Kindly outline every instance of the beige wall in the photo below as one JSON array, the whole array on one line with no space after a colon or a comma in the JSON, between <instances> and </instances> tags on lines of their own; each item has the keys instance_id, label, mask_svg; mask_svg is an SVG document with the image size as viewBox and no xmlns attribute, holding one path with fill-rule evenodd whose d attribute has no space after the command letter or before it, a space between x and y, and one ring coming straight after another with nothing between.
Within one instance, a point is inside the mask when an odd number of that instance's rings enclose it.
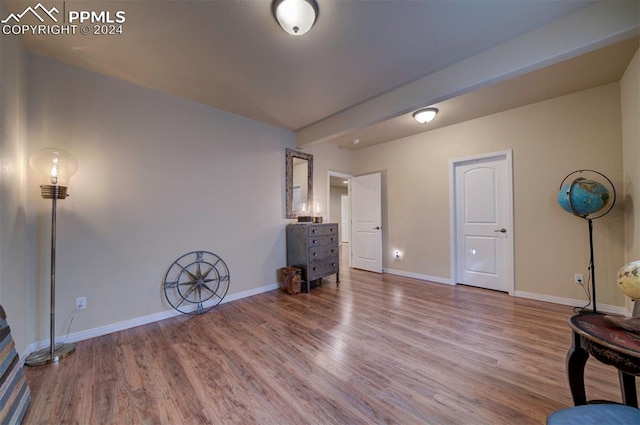
<instances>
[{"instance_id":1,"label":"beige wall","mask_svg":"<svg viewBox=\"0 0 640 425\"><path fill-rule=\"evenodd\" d=\"M640 122L640 50L638 50L628 67L620 83L621 89L623 155L623 161L624 183L621 195L624 199L625 211L625 262L640 261ZM628 309L632 309L631 301L628 297L626 300Z\"/></svg>"},{"instance_id":2,"label":"beige wall","mask_svg":"<svg viewBox=\"0 0 640 425\"><path fill-rule=\"evenodd\" d=\"M70 197L58 204L57 279L57 335L66 333L65 321L73 311L76 297L87 296L87 310L76 314L71 334L155 314L169 309L161 294L161 281L167 267L180 255L191 250L212 250L228 263L232 277L229 295L270 285L277 281L276 270L285 264L284 149L296 147L293 133L172 96L116 80L31 54L22 62L23 50L9 50L6 42L2 44L2 108L0 115L4 135L12 131L12 137L2 137L2 197L1 214L0 302L11 305L7 312L16 316L14 328L19 353L32 343L48 339L49 309L49 237L50 203L44 201L27 165L29 155L38 148L53 145L69 151L79 160L79 170L70 183ZM314 155L315 197L326 213L327 170L349 172L352 153L322 142L305 150ZM28 119L28 137L19 134L21 128L26 134L26 123L17 119L23 112Z\"/></svg>"},{"instance_id":3,"label":"beige wall","mask_svg":"<svg viewBox=\"0 0 640 425\"><path fill-rule=\"evenodd\" d=\"M28 325L27 296L26 203L24 187L26 162L25 155L26 126L25 113L26 99L25 77L25 53L17 38L2 36L0 40L0 215L0 303L6 311L17 351L21 354L28 344ZM4 7L0 4L0 15L5 16Z\"/></svg>"},{"instance_id":4,"label":"beige wall","mask_svg":"<svg viewBox=\"0 0 640 425\"><path fill-rule=\"evenodd\" d=\"M318 202L322 208L320 214L326 220L328 220L327 214L328 178L328 172L332 171L347 174L352 174L351 171L353 163L354 153L350 150L338 148L334 145L324 142L320 142L304 148L303 152L314 155L314 185L313 189L314 205Z\"/></svg>"},{"instance_id":5,"label":"beige wall","mask_svg":"<svg viewBox=\"0 0 640 425\"><path fill-rule=\"evenodd\" d=\"M29 151L48 145L55 145L72 153L78 159L79 169L71 182L69 199L59 202L57 284L59 334L65 332L63 321L73 310L76 296L87 296L87 310L76 314L71 333L170 310L161 291L161 282L168 267L182 254L195 250L210 250L226 260L231 273L230 295L276 283L276 269L285 265L284 149L296 146L293 133L186 100L113 79L37 56L29 56ZM47 312L48 262L48 219L51 205L40 198L38 187L29 174L28 193L33 212L28 219L34 231L32 243L34 266L34 300L38 312ZM48 316L41 314L36 319L36 332L31 342L46 339Z\"/></svg>"},{"instance_id":6,"label":"beige wall","mask_svg":"<svg viewBox=\"0 0 640 425\"><path fill-rule=\"evenodd\" d=\"M623 160L624 182L621 194L625 202L626 262L640 260L640 50L638 50L628 67L621 81L622 128L623 148Z\"/></svg>"},{"instance_id":7,"label":"beige wall","mask_svg":"<svg viewBox=\"0 0 640 425\"><path fill-rule=\"evenodd\" d=\"M589 256L587 222L562 211L555 201L559 183L571 171L584 168L595 169L607 175L618 188L622 187L622 153L619 85L615 83L485 117L361 150L355 153L354 174L383 171L383 228L387 229L383 238L384 267L424 275L449 279L450 272L449 160L471 155L513 149L514 164L515 276L516 291L573 299L585 299L582 289L573 283L573 273L586 273ZM594 230L598 304L623 305L624 301L612 280L624 257L624 242L622 209L619 205L610 215L595 222ZM394 249L403 250L403 258L400 262L390 261Z\"/></svg>"}]
</instances>

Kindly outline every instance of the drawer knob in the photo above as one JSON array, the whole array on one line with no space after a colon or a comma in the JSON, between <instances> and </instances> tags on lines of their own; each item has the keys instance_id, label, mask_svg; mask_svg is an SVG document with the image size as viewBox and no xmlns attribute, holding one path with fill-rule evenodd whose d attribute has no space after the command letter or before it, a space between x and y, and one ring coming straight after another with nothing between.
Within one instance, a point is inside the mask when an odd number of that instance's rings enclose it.
<instances>
[{"instance_id":1,"label":"drawer knob","mask_svg":"<svg viewBox=\"0 0 640 425\"><path fill-rule=\"evenodd\" d=\"M314 266L312 270L315 271L318 269L315 267Z\"/></svg>"},{"instance_id":2,"label":"drawer knob","mask_svg":"<svg viewBox=\"0 0 640 425\"><path fill-rule=\"evenodd\" d=\"M314 252L313 255L315 258L317 255L317 253Z\"/></svg>"}]
</instances>

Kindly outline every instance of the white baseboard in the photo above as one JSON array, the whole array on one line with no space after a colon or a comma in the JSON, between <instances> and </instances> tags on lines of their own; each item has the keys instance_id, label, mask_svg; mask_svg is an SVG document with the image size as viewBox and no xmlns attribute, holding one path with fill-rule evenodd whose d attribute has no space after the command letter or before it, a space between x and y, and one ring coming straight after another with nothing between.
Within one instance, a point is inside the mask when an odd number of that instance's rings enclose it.
<instances>
[{"instance_id":1,"label":"white baseboard","mask_svg":"<svg viewBox=\"0 0 640 425\"><path fill-rule=\"evenodd\" d=\"M183 314L175 310L169 310L102 326L95 328L69 334L67 338L64 338L64 342L69 343L77 342L140 326L177 316ZM233 301L266 292L271 291L280 287L279 283L272 284L237 293L229 295L222 300L221 304ZM42 340L29 345L21 357L22 362L30 353L46 347L50 344L49 340ZM61 341L63 338L57 337Z\"/></svg>"},{"instance_id":2,"label":"white baseboard","mask_svg":"<svg viewBox=\"0 0 640 425\"><path fill-rule=\"evenodd\" d=\"M384 268L382 273L386 273L400 276L413 278L421 280L449 285L453 285L451 279L421 274L399 270Z\"/></svg>"},{"instance_id":3,"label":"white baseboard","mask_svg":"<svg viewBox=\"0 0 640 425\"><path fill-rule=\"evenodd\" d=\"M567 298L515 290L513 296L541 301L570 306L575 307L580 307L585 305L587 301ZM382 273L385 273L427 281L451 285L455 285L450 279L433 276L425 275L399 270L384 268ZM616 314L630 317L632 312L627 307L604 304L597 304L598 311L605 313Z\"/></svg>"},{"instance_id":4,"label":"white baseboard","mask_svg":"<svg viewBox=\"0 0 640 425\"><path fill-rule=\"evenodd\" d=\"M554 296L515 290L514 296L524 298L570 306L575 307L581 307L585 305L587 301ZM630 316L631 312L624 307L597 303L597 310L604 313L617 314L626 316Z\"/></svg>"}]
</instances>

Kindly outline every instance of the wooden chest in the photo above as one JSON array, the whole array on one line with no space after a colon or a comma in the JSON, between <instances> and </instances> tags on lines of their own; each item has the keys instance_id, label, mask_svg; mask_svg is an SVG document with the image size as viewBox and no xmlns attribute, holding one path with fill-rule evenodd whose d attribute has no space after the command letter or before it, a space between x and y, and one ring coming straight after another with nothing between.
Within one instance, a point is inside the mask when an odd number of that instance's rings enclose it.
<instances>
[{"instance_id":1,"label":"wooden chest","mask_svg":"<svg viewBox=\"0 0 640 425\"><path fill-rule=\"evenodd\" d=\"M336 274L336 283L339 284L339 261L338 238L338 223L325 223L321 224L311 223L297 223L287 225L287 266L297 267L303 270L303 278L309 291L310 283L328 275Z\"/></svg>"}]
</instances>

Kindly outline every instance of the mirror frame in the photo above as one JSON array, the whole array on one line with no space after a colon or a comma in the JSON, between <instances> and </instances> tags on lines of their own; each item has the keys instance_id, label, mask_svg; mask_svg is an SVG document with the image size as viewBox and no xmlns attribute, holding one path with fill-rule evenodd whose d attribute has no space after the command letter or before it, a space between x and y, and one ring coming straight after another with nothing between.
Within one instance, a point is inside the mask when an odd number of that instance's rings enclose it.
<instances>
[{"instance_id":1,"label":"mirror frame","mask_svg":"<svg viewBox=\"0 0 640 425\"><path fill-rule=\"evenodd\" d=\"M308 179L307 204L311 209L313 205L313 155L286 148L286 189L286 218L295 218L304 214L297 212L293 211L293 162L294 158L298 158L307 160L308 166ZM313 212L307 212L305 215L311 216Z\"/></svg>"}]
</instances>

